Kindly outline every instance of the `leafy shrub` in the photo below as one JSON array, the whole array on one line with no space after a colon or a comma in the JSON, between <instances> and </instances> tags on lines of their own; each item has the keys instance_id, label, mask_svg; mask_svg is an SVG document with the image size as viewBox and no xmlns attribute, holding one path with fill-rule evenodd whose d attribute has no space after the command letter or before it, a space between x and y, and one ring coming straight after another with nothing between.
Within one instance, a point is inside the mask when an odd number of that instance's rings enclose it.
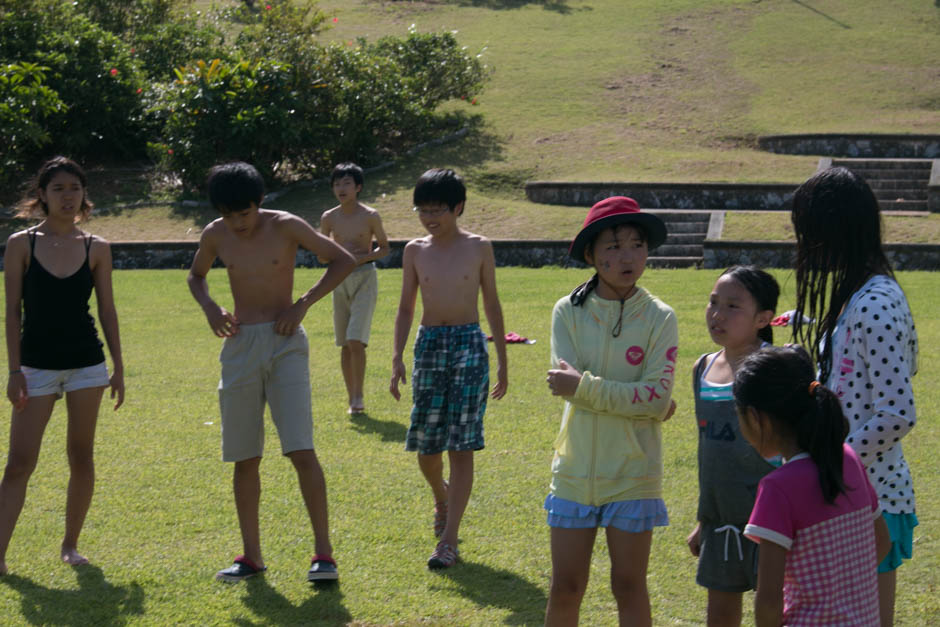
<instances>
[{"instance_id":1,"label":"leafy shrub","mask_svg":"<svg viewBox=\"0 0 940 627\"><path fill-rule=\"evenodd\" d=\"M81 159L103 161L148 155L162 168L177 172L189 187L201 184L207 168L220 161L241 159L253 162L268 180L324 172L337 161L351 159L367 164L387 159L428 138L445 120L435 112L441 103L452 98L473 98L486 80L486 70L479 59L460 47L453 33L408 34L407 38L386 37L373 44L363 41L323 46L318 37L329 23L315 0L270 0L264 3L247 2L201 15L192 11L192 0L81 0L0 0L0 66L18 67L0 90L6 108L0 116L0 136L15 135L17 144L6 152L1 164L5 171L9 161L37 159L48 145ZM31 111L21 105L27 96L38 103ZM236 28L226 27L220 20L238 21ZM224 33L237 32L233 41Z\"/></svg>"},{"instance_id":2,"label":"leafy shrub","mask_svg":"<svg viewBox=\"0 0 940 627\"><path fill-rule=\"evenodd\" d=\"M35 64L25 62L21 64L10 64L0 67L0 128L4 129L5 146L0 163L0 182L8 182L21 173L24 163L30 156L50 143L51 137L45 127L47 119L62 112L67 108L54 91L44 84L46 68Z\"/></svg>"},{"instance_id":3,"label":"leafy shrub","mask_svg":"<svg viewBox=\"0 0 940 627\"><path fill-rule=\"evenodd\" d=\"M52 0L5 0L0 17L0 61L7 64L29 62L48 68L44 83L68 106L47 118L47 129L57 149L79 157L95 156L99 161L142 154L144 144L141 135L141 106L137 91L145 84L145 79L123 42L75 10L73 5Z\"/></svg>"},{"instance_id":4,"label":"leafy shrub","mask_svg":"<svg viewBox=\"0 0 940 627\"><path fill-rule=\"evenodd\" d=\"M293 156L294 148L302 144L302 125L296 123L297 95L294 73L289 65L266 60L226 62L216 59L209 63L201 61L177 71L177 79L173 88L166 91L160 105L168 108L163 141L151 143L151 155L179 173L185 182L196 186L203 181L208 167L221 160L239 159L254 163L266 178L271 179L278 164L284 159Z\"/></svg>"}]
</instances>

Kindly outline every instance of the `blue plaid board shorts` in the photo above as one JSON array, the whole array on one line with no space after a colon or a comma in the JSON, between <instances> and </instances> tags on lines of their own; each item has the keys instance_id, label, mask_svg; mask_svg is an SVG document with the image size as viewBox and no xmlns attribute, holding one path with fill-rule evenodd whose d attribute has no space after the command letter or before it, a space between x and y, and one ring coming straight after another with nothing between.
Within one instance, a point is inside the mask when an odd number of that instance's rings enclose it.
<instances>
[{"instance_id":1,"label":"blue plaid board shorts","mask_svg":"<svg viewBox=\"0 0 940 627\"><path fill-rule=\"evenodd\" d=\"M436 454L446 451L481 450L484 446L483 418L487 401L489 382L489 365L486 338L477 322L467 325L419 327L414 349L414 364L412 377L413 405L411 423L406 438L406 451L417 451L421 454Z\"/></svg>"}]
</instances>

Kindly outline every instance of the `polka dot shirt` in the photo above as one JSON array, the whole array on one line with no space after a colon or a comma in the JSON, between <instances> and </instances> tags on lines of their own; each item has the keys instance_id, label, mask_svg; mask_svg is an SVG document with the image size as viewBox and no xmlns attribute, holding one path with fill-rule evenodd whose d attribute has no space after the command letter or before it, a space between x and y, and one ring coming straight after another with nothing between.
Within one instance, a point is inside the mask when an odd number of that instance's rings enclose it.
<instances>
[{"instance_id":1,"label":"polka dot shirt","mask_svg":"<svg viewBox=\"0 0 940 627\"><path fill-rule=\"evenodd\" d=\"M916 415L911 380L917 369L917 337L912 316L903 291L893 279L884 275L876 275L851 297L837 323L833 333L832 371L826 385L838 394L851 430L846 440L859 456L878 497L883 511L896 514L915 512L914 490L908 465L903 455L901 440L916 424Z\"/></svg>"}]
</instances>

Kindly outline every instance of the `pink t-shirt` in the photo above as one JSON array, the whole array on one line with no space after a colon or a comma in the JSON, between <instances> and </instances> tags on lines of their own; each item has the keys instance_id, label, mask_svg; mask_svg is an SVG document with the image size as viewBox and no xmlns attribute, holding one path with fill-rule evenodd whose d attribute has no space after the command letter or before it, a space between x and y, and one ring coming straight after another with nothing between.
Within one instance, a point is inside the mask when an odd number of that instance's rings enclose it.
<instances>
[{"instance_id":1,"label":"pink t-shirt","mask_svg":"<svg viewBox=\"0 0 940 627\"><path fill-rule=\"evenodd\" d=\"M881 512L876 495L857 456L849 445L844 445L843 478L847 494L839 494L833 504L826 503L820 486L816 465L806 452L795 456L761 480L753 510L744 535L756 542L770 541L788 550L785 567L783 625L812 625L879 626L876 552L874 522Z\"/></svg>"}]
</instances>

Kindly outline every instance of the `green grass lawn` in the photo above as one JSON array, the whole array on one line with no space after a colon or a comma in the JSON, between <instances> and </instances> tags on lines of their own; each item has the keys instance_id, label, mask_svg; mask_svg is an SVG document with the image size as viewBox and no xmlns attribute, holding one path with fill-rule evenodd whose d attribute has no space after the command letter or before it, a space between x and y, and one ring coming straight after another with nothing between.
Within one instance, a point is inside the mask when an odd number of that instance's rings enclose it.
<instances>
[{"instance_id":1,"label":"green grass lawn","mask_svg":"<svg viewBox=\"0 0 940 627\"><path fill-rule=\"evenodd\" d=\"M262 466L262 538L269 571L263 579L232 586L213 582L213 574L241 550L230 487L231 466L221 462L217 394L219 342L186 290L183 271L122 271L115 273L115 289L125 350L127 402L116 414L104 404L97 436L97 491L80 545L95 565L74 570L58 563L67 472L64 447L65 421L61 402L47 431L43 451L7 558L12 574L0 579L0 623L12 625L322 624L389 625L451 625L540 624L551 574L548 532L541 506L550 479L551 444L558 430L562 402L550 396L543 382L549 355L550 307L587 275L581 270L498 268L497 272L507 329L538 340L535 345L509 345L510 385L507 398L489 405L486 420L487 448L477 455L476 482L461 534L465 563L445 574L429 573L424 564L434 544L431 528L432 500L411 454L402 451L411 394L396 404L387 392L394 317L401 277L400 270L382 270L366 383L368 415L347 417L337 349L333 346L329 301L315 305L304 322L310 337L316 444L328 480L332 533L342 579L338 589L311 589L303 578L313 545L292 468L277 452L277 436L268 424L268 456ZM694 625L703 623L705 594L694 582L695 562L684 545L696 510L696 437L689 380L693 359L712 348L703 324L703 305L718 271L648 270L642 283L674 307L680 320L680 362L675 395L679 411L664 428L665 494L672 525L656 531L648 579L656 624ZM898 619L900 625L928 625L940 616L937 584L940 429L935 408L940 405L940 325L935 312L940 293L935 273L900 273L920 334L920 373L914 380L920 421L904 447L914 473L919 502L914 559L899 570ZM616 608L608 587L609 566L604 542L598 542L592 564L592 577L581 615L583 625L614 625ZM230 301L223 271L209 274L214 294L223 303ZM777 271L784 290L780 309L792 307L793 275ZM298 270L298 292L317 279L317 270Z\"/></svg>"}]
</instances>

